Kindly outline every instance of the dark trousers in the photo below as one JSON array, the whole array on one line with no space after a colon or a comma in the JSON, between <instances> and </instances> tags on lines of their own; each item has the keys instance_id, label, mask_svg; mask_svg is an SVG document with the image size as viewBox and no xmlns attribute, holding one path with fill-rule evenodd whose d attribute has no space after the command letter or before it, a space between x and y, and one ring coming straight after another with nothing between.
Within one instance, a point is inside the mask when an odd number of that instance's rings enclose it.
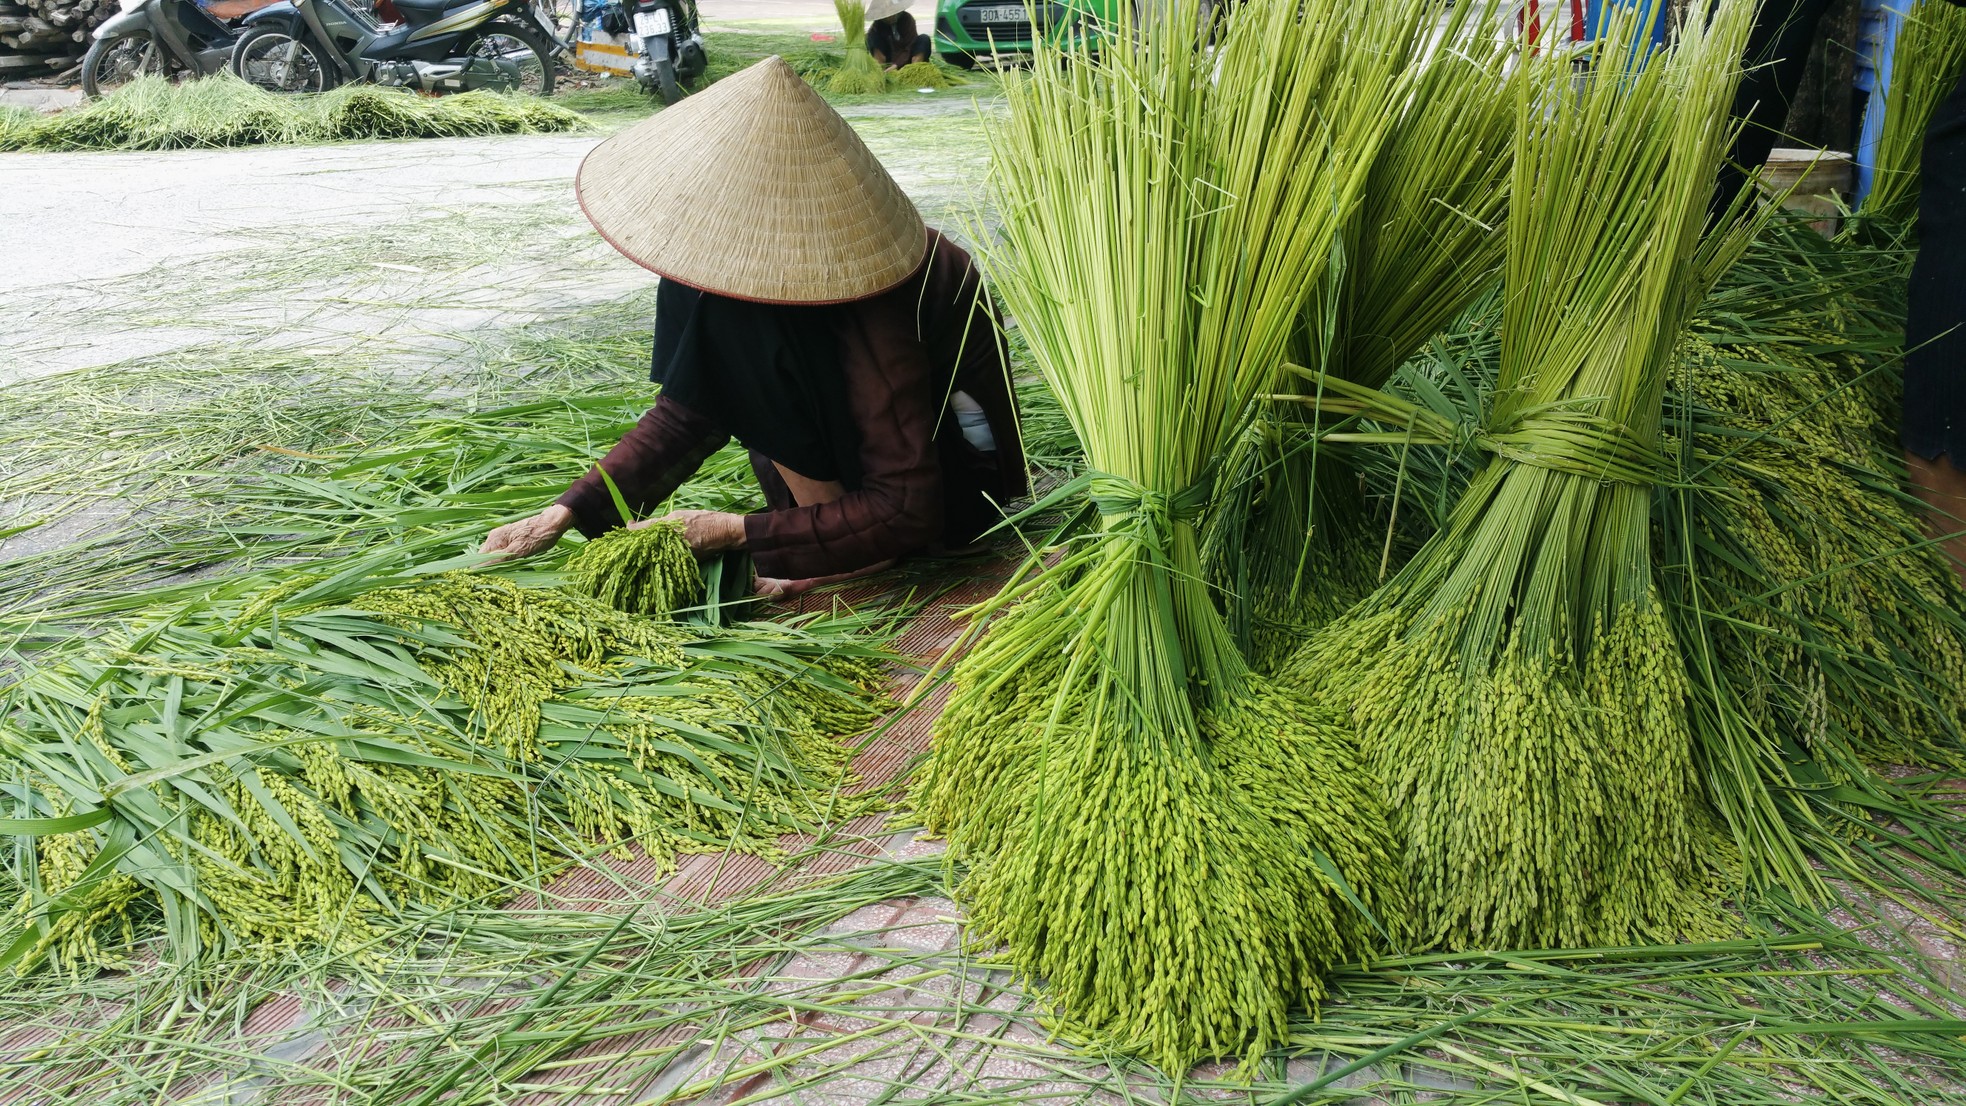
<instances>
[{"instance_id":1,"label":"dark trousers","mask_svg":"<svg viewBox=\"0 0 1966 1106\"><path fill-rule=\"evenodd\" d=\"M1746 182L1747 175L1765 162L1780 134L1807 69L1808 57L1819 24L1831 0L1762 0L1750 32L1744 58L1749 67L1738 87L1731 115L1744 124L1721 170L1711 209L1716 218L1724 212Z\"/></svg>"},{"instance_id":2,"label":"dark trousers","mask_svg":"<svg viewBox=\"0 0 1966 1106\"><path fill-rule=\"evenodd\" d=\"M1955 468L1966 471L1966 365L1966 78L1964 74L1928 124L1921 160L1918 225L1919 250L1910 275L1904 370L1904 415L1900 439L1907 450L1929 460L1945 454Z\"/></svg>"}]
</instances>

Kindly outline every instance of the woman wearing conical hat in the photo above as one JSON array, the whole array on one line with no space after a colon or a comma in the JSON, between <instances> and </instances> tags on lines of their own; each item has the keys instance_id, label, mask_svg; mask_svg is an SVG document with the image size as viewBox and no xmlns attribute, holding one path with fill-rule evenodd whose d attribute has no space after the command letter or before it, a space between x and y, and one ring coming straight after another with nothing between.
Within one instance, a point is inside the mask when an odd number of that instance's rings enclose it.
<instances>
[{"instance_id":1,"label":"woman wearing conical hat","mask_svg":"<svg viewBox=\"0 0 1966 1106\"><path fill-rule=\"evenodd\" d=\"M580 167L575 187L583 210L608 243L659 276L652 377L663 388L655 405L598 465L542 513L492 531L483 550L521 557L549 548L571 527L593 536L622 523L609 481L638 515L657 506L733 436L747 449L769 509L746 515L704 511L672 511L699 554L747 550L763 594L788 595L833 578L875 570L914 552L968 544L1001 517L996 507L1025 492L1025 467L996 318L968 254L930 228L850 127L781 60L773 56L596 146Z\"/></svg>"},{"instance_id":2,"label":"woman wearing conical hat","mask_svg":"<svg viewBox=\"0 0 1966 1106\"><path fill-rule=\"evenodd\" d=\"M907 10L912 0L870 0L866 7L867 26L864 43L867 50L887 69L894 69L912 62L926 62L930 60L932 43L928 35L919 33L914 19Z\"/></svg>"}]
</instances>

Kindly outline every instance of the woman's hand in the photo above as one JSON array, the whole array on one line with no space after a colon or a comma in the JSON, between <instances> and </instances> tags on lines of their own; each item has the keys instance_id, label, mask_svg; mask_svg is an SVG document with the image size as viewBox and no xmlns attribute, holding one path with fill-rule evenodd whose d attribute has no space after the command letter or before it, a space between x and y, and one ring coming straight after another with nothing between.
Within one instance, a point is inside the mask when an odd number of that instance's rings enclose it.
<instances>
[{"instance_id":1,"label":"woman's hand","mask_svg":"<svg viewBox=\"0 0 1966 1106\"><path fill-rule=\"evenodd\" d=\"M552 547L573 524L574 517L570 509L555 503L534 516L501 526L492 531L481 546L480 553L499 554L504 558L531 556Z\"/></svg>"},{"instance_id":2,"label":"woman's hand","mask_svg":"<svg viewBox=\"0 0 1966 1106\"><path fill-rule=\"evenodd\" d=\"M680 524L686 539L693 551L699 554L717 553L742 547L745 542L744 516L738 514L698 510L677 510L657 519L645 520L630 524L630 528L640 528L660 523Z\"/></svg>"}]
</instances>

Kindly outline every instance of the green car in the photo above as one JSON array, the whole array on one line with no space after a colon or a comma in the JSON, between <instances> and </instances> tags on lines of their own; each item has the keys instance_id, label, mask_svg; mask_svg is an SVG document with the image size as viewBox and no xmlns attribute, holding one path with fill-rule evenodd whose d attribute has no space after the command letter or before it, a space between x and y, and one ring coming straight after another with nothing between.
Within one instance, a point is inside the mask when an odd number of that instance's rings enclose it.
<instances>
[{"instance_id":1,"label":"green car","mask_svg":"<svg viewBox=\"0 0 1966 1106\"><path fill-rule=\"evenodd\" d=\"M1037 15L1038 32L1053 40L1067 35L1090 41L1099 20L1105 18L1119 0L1025 0L937 0L933 44L940 59L963 68L971 68L980 61L1013 60L1030 52L1033 44L1033 12Z\"/></svg>"}]
</instances>

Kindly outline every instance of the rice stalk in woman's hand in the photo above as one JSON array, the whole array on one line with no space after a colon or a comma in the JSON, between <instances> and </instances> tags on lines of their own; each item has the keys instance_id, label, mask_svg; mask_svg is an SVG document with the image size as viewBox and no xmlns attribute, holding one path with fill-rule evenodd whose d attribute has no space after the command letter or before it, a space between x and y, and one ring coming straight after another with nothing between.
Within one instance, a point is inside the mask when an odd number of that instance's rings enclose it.
<instances>
[{"instance_id":1,"label":"rice stalk in woman's hand","mask_svg":"<svg viewBox=\"0 0 1966 1106\"><path fill-rule=\"evenodd\" d=\"M702 576L680 524L659 521L643 526L610 531L588 542L566 563L572 589L626 613L668 619L676 611L700 602L704 592Z\"/></svg>"}]
</instances>

